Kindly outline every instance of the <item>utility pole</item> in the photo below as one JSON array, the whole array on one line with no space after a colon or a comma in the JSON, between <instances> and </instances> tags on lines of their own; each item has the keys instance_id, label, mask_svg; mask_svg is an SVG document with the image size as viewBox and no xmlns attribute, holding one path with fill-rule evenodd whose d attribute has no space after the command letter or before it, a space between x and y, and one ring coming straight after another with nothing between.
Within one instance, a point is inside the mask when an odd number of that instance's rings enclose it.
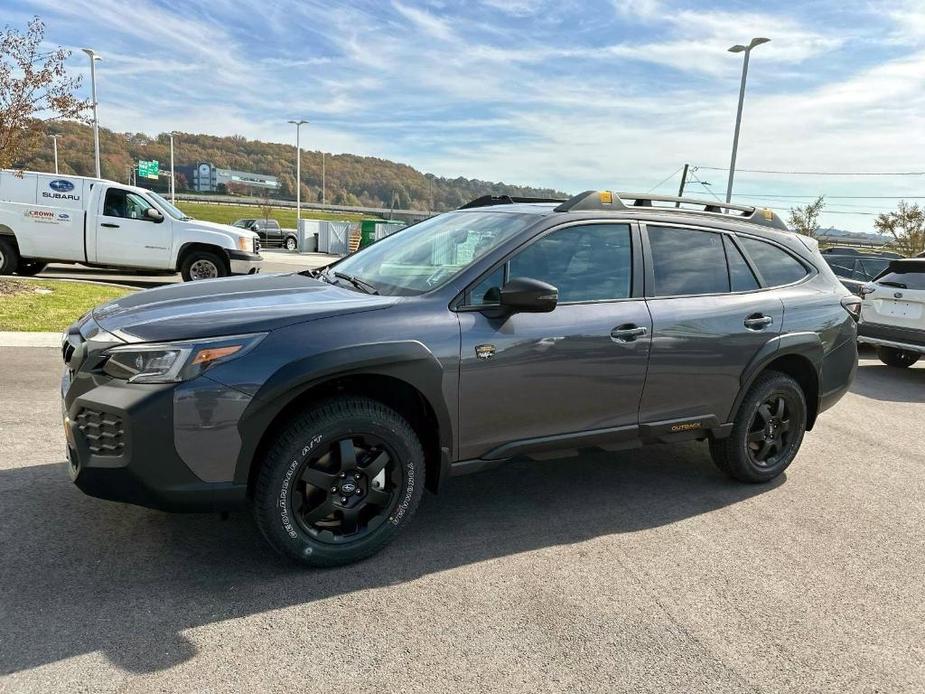
<instances>
[{"instance_id":1,"label":"utility pole","mask_svg":"<svg viewBox=\"0 0 925 694\"><path fill-rule=\"evenodd\" d=\"M170 186L171 204L175 204L175 184L174 161L174 139L175 131L171 131L169 134L170 142L170 167L171 171L170 178Z\"/></svg>"},{"instance_id":2,"label":"utility pole","mask_svg":"<svg viewBox=\"0 0 925 694\"><path fill-rule=\"evenodd\" d=\"M767 38L757 37L751 39L750 43L746 46L737 44L728 49L729 52L737 53L744 52L743 64L736 120L735 125L734 136L729 174L726 192L726 203L731 202L733 183L743 106L750 52L753 48L771 40Z\"/></svg>"},{"instance_id":3,"label":"utility pole","mask_svg":"<svg viewBox=\"0 0 925 694\"><path fill-rule=\"evenodd\" d=\"M100 154L99 135L98 106L96 90L95 67L95 62L101 60L101 57L88 47L81 50L88 55L90 59L91 77L91 90L93 121L94 147L95 153L95 174L96 178L101 178Z\"/></svg>"},{"instance_id":4,"label":"utility pole","mask_svg":"<svg viewBox=\"0 0 925 694\"><path fill-rule=\"evenodd\" d=\"M50 136L53 140L54 162L54 170L56 175L60 174L59 173L58 153L57 138L59 137L58 133Z\"/></svg>"},{"instance_id":5,"label":"utility pole","mask_svg":"<svg viewBox=\"0 0 925 694\"><path fill-rule=\"evenodd\" d=\"M296 230L297 234L301 233L300 226L300 203L301 181L301 160L300 137L300 126L309 122L301 118L300 120L289 120L288 123L296 125L297 134L296 141L297 156L296 159L296 178L297 210Z\"/></svg>"},{"instance_id":6,"label":"utility pole","mask_svg":"<svg viewBox=\"0 0 925 694\"><path fill-rule=\"evenodd\" d=\"M678 192L678 198L683 197L684 192L689 168L689 163L685 163L684 165L681 179ZM676 208L680 208L680 202L676 202Z\"/></svg>"}]
</instances>

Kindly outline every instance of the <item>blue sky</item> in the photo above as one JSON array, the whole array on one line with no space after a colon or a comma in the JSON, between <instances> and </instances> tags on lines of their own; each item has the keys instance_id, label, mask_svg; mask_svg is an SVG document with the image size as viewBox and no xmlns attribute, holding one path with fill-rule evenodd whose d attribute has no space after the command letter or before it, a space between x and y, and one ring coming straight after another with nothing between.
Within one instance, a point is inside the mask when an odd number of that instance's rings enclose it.
<instances>
[{"instance_id":1,"label":"blue sky","mask_svg":"<svg viewBox=\"0 0 925 694\"><path fill-rule=\"evenodd\" d=\"M385 0L345 2L233 0L151 2L144 0L0 0L3 22L22 25L35 13L47 23L47 40L76 50L68 64L76 72L89 73L80 47L91 46L105 58L97 70L101 125L118 130L157 133L171 129L293 142L292 117L312 121L302 135L306 148L392 158L438 174L556 187L573 193L589 187L647 191L669 177L656 191L676 191L681 164L728 167L742 57L725 50L756 35L773 39L752 54L738 162L739 169L782 171L921 171L925 164L925 2L698 2L667 0L469 0ZM839 199L833 196L925 196L925 176L798 176L741 173L736 177L736 200L785 207L801 200L784 196L831 195L824 223L861 231L870 230L874 213L894 207L895 198ZM689 193L724 195L726 172L701 167Z\"/></svg>"}]
</instances>

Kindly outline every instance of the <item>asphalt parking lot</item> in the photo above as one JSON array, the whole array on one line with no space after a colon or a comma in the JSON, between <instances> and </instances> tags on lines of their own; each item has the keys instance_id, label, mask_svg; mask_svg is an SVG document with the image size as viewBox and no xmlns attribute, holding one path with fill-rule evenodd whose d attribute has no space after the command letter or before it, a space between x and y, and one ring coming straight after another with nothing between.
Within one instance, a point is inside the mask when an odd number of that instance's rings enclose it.
<instances>
[{"instance_id":1,"label":"asphalt parking lot","mask_svg":"<svg viewBox=\"0 0 925 694\"><path fill-rule=\"evenodd\" d=\"M727 480L714 469L703 446L693 444L538 462L518 461L496 471L454 480L445 495L427 497L413 525L387 551L358 565L332 570L304 570L288 565L267 550L248 516L173 515L91 499L72 486L65 472L57 386L61 358L54 349L2 348L0 363L0 692L85 691L499 691L751 691L912 692L925 688L925 366L895 371L864 355L852 392L821 418L787 475L768 486L744 486Z\"/></svg>"}]
</instances>

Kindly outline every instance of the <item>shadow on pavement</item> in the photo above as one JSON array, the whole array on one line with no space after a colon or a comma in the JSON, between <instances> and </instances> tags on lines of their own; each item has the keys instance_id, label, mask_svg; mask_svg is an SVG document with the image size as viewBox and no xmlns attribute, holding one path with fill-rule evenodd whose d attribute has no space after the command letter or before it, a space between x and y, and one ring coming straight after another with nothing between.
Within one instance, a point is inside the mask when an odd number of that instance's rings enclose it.
<instances>
[{"instance_id":1,"label":"shadow on pavement","mask_svg":"<svg viewBox=\"0 0 925 694\"><path fill-rule=\"evenodd\" d=\"M850 391L868 398L889 402L925 403L925 368L900 368L888 366L878 362L860 362L855 380Z\"/></svg>"},{"instance_id":2,"label":"shadow on pavement","mask_svg":"<svg viewBox=\"0 0 925 694\"><path fill-rule=\"evenodd\" d=\"M590 452L576 458L542 462L516 461L496 471L454 479L440 497L426 496L413 524L383 553L356 565L328 570L307 570L286 563L266 548L248 514L239 514L224 522L214 515L173 515L87 498L69 483L63 463L5 470L0 475L0 676L100 649L113 663L131 672L154 672L194 658L197 648L180 634L185 629L372 588L382 587L471 563L600 536L662 526L730 505L770 490L785 480L758 487L729 481L712 467L705 444L687 444L616 453Z\"/></svg>"}]
</instances>

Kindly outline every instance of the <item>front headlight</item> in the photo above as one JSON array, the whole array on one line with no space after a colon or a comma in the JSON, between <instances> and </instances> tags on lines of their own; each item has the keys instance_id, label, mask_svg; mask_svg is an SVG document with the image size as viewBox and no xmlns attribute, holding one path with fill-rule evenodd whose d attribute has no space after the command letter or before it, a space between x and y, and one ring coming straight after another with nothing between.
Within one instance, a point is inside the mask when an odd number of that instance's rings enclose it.
<instances>
[{"instance_id":1,"label":"front headlight","mask_svg":"<svg viewBox=\"0 0 925 694\"><path fill-rule=\"evenodd\" d=\"M242 236L238 238L238 249L245 252L254 252L258 241L257 237Z\"/></svg>"},{"instance_id":2,"label":"front headlight","mask_svg":"<svg viewBox=\"0 0 925 694\"><path fill-rule=\"evenodd\" d=\"M182 381L196 377L211 366L242 356L254 348L265 337L265 333L167 343L127 345L112 348L106 352L107 359L102 370L110 376L133 383L168 383Z\"/></svg>"}]
</instances>

